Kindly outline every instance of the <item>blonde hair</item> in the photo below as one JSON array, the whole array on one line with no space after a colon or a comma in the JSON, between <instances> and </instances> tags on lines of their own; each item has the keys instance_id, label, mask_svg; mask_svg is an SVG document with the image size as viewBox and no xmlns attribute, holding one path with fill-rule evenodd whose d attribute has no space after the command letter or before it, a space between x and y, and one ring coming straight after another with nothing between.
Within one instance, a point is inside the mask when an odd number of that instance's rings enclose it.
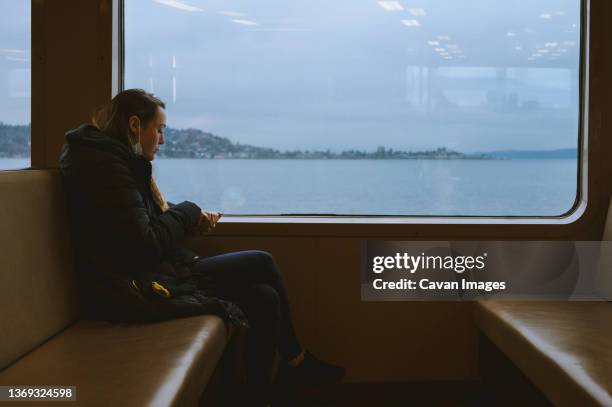
<instances>
[{"instance_id":1,"label":"blonde hair","mask_svg":"<svg viewBox=\"0 0 612 407\"><path fill-rule=\"evenodd\" d=\"M169 209L169 206L163 194L159 188L158 187L156 182L154 178L152 176L151 181L151 190L153 198L156 202L162 211L163 212L164 212Z\"/></svg>"},{"instance_id":2,"label":"blonde hair","mask_svg":"<svg viewBox=\"0 0 612 407\"><path fill-rule=\"evenodd\" d=\"M92 123L101 130L103 134L116 139L129 146L133 152L140 155L142 151L140 144L140 140L135 140L129 130L128 122L130 116L137 116L142 122L144 126L154 117L158 107L165 108L165 103L153 95L141 89L128 89L119 93L111 100L110 104L102 106L95 111L92 116ZM163 213L170 208L163 194L160 190L154 178L151 176L151 183L150 187L153 198Z\"/></svg>"}]
</instances>

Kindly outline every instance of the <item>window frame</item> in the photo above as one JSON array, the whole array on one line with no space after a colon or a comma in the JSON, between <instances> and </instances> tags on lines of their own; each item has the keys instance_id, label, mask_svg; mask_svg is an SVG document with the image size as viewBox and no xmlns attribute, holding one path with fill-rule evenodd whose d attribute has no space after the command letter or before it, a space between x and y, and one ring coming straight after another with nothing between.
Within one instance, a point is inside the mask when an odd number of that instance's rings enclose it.
<instances>
[{"instance_id":1,"label":"window frame","mask_svg":"<svg viewBox=\"0 0 612 407\"><path fill-rule=\"evenodd\" d=\"M215 234L231 236L238 234L251 236L274 235L285 236L289 235L300 236L405 236L407 231L415 231L424 236L439 236L438 228L446 229L453 234L452 230L460 230L465 237L465 225L479 226L482 231L474 231L468 234L476 237L487 235L499 226L521 229L526 226L532 226L540 228L553 227L555 231L548 237L562 236L584 222L590 212L596 209L591 202L595 200L594 191L588 187L594 180L589 178L589 140L601 138L601 125L594 125L589 120L590 68L590 18L591 0L580 0L580 16L581 20L580 35L578 149L578 162L576 198L572 207L565 214L553 216L468 216L428 215L338 215L334 216L304 215L224 215ZM115 13L113 20L113 63L113 87L112 96L124 88L124 64L125 60L124 37L124 0L112 0ZM428 231L422 226L433 226Z\"/></svg>"}]
</instances>

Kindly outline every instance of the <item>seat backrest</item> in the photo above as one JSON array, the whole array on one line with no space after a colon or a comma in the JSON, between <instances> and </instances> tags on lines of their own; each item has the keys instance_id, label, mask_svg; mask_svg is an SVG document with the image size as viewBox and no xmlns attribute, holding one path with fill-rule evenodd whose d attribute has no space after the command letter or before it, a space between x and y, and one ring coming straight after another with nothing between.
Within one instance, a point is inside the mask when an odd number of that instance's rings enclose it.
<instances>
[{"instance_id":1,"label":"seat backrest","mask_svg":"<svg viewBox=\"0 0 612 407\"><path fill-rule=\"evenodd\" d=\"M0 342L0 370L76 320L79 312L78 287L72 248L70 241L68 221L61 176L57 170L0 171L0 245L2 256L0 263L0 323L3 333Z\"/></svg>"}]
</instances>

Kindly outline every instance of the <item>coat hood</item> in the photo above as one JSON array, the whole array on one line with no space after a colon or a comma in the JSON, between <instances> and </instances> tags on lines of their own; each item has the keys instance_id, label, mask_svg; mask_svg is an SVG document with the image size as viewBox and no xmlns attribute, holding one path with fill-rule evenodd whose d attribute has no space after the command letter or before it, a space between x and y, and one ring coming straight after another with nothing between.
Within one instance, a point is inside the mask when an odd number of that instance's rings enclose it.
<instances>
[{"instance_id":1,"label":"coat hood","mask_svg":"<svg viewBox=\"0 0 612 407\"><path fill-rule=\"evenodd\" d=\"M126 160L133 154L128 147L119 141L105 135L95 126L88 124L83 124L77 128L69 131L65 134L66 144L63 145L60 155L60 167L79 164L87 164L87 162L96 162L105 156L114 157ZM85 161L81 162L83 158Z\"/></svg>"},{"instance_id":2,"label":"coat hood","mask_svg":"<svg viewBox=\"0 0 612 407\"><path fill-rule=\"evenodd\" d=\"M151 175L151 164L145 157L136 154L127 146L121 142L102 133L96 126L89 124L83 124L77 128L69 131L65 134L66 144L63 145L59 158L59 166L62 171L72 171L87 167L96 166L104 162L120 162L126 165L141 179L150 179Z\"/></svg>"}]
</instances>

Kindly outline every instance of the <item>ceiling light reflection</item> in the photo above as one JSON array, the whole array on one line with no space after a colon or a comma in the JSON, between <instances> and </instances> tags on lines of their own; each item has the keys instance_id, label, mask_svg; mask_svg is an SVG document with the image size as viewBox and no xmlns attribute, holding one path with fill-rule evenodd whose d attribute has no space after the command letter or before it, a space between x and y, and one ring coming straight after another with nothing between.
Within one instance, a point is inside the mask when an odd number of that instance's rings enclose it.
<instances>
[{"instance_id":1,"label":"ceiling light reflection","mask_svg":"<svg viewBox=\"0 0 612 407\"><path fill-rule=\"evenodd\" d=\"M246 15L243 13L231 11L219 11L218 14L219 14L231 17L242 17Z\"/></svg>"},{"instance_id":2,"label":"ceiling light reflection","mask_svg":"<svg viewBox=\"0 0 612 407\"><path fill-rule=\"evenodd\" d=\"M0 52L9 53L17 53L21 54L25 53L25 50L19 49L18 49L0 48Z\"/></svg>"},{"instance_id":3,"label":"ceiling light reflection","mask_svg":"<svg viewBox=\"0 0 612 407\"><path fill-rule=\"evenodd\" d=\"M191 6L187 4L181 2L177 0L152 0L155 2L159 4L165 5L182 11L194 12L197 11L203 11L203 10L197 7Z\"/></svg>"},{"instance_id":4,"label":"ceiling light reflection","mask_svg":"<svg viewBox=\"0 0 612 407\"><path fill-rule=\"evenodd\" d=\"M420 8L408 8L409 12L414 16L426 16L426 13L424 9Z\"/></svg>"},{"instance_id":5,"label":"ceiling light reflection","mask_svg":"<svg viewBox=\"0 0 612 407\"><path fill-rule=\"evenodd\" d=\"M256 26L259 25L255 22L250 20L242 19L232 19L231 21L237 24L252 26Z\"/></svg>"},{"instance_id":6,"label":"ceiling light reflection","mask_svg":"<svg viewBox=\"0 0 612 407\"><path fill-rule=\"evenodd\" d=\"M399 2L395 1L378 1L378 4L386 11L403 11L404 9Z\"/></svg>"},{"instance_id":7,"label":"ceiling light reflection","mask_svg":"<svg viewBox=\"0 0 612 407\"><path fill-rule=\"evenodd\" d=\"M406 26L420 26L421 24L415 19L403 19L402 21L401 19L401 23Z\"/></svg>"},{"instance_id":8,"label":"ceiling light reflection","mask_svg":"<svg viewBox=\"0 0 612 407\"><path fill-rule=\"evenodd\" d=\"M6 60L17 62L29 62L29 59L25 58L9 56L6 56Z\"/></svg>"}]
</instances>

